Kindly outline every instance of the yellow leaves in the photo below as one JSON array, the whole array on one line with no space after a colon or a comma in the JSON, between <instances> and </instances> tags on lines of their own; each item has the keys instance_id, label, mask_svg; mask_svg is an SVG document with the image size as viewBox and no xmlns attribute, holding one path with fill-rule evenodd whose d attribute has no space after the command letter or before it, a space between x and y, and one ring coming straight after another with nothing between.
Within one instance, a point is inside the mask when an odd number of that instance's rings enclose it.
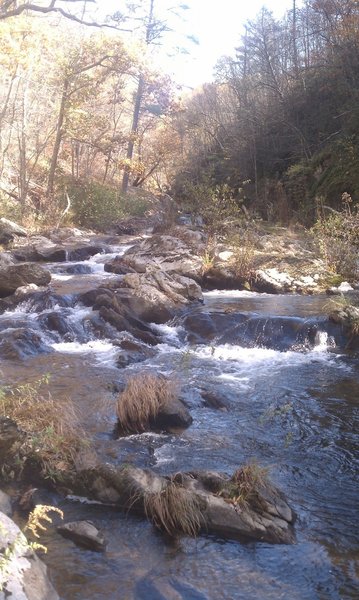
<instances>
[{"instance_id":1,"label":"yellow leaves","mask_svg":"<svg viewBox=\"0 0 359 600\"><path fill-rule=\"evenodd\" d=\"M45 521L52 524L52 518L47 514L50 512L54 512L60 515L61 519L63 519L63 511L56 507L47 505L42 505L38 504L30 514L26 525L23 531L29 530L36 538L40 538L40 532L46 531L46 527L44 525L41 521Z\"/></svg>"}]
</instances>

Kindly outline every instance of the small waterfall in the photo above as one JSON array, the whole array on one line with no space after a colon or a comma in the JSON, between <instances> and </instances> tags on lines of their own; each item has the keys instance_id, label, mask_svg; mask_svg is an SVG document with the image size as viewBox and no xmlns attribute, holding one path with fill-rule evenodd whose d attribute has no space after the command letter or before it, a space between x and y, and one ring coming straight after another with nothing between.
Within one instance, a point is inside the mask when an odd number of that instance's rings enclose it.
<instances>
[{"instance_id":1,"label":"small waterfall","mask_svg":"<svg viewBox=\"0 0 359 600\"><path fill-rule=\"evenodd\" d=\"M327 351L327 350L331 345L332 347L332 341L330 337L329 339L328 333L324 331L317 331L315 335L314 342L314 346L313 350L318 352L322 352Z\"/></svg>"}]
</instances>

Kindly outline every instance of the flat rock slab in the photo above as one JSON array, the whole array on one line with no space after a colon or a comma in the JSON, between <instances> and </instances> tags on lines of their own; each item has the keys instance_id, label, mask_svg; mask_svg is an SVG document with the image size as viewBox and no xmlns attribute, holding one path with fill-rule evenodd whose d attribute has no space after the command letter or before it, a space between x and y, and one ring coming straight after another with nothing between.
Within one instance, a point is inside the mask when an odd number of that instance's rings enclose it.
<instances>
[{"instance_id":1,"label":"flat rock slab","mask_svg":"<svg viewBox=\"0 0 359 600\"><path fill-rule=\"evenodd\" d=\"M102 533L96 528L92 522L88 521L74 521L58 526L57 531L64 537L71 540L80 547L99 552L106 550L106 541Z\"/></svg>"}]
</instances>

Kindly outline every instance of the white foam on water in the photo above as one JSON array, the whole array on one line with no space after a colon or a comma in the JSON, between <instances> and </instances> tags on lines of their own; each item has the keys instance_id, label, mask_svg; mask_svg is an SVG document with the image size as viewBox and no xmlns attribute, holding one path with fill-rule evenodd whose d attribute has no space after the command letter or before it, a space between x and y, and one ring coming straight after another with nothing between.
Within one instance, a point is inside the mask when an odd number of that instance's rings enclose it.
<instances>
[{"instance_id":1,"label":"white foam on water","mask_svg":"<svg viewBox=\"0 0 359 600\"><path fill-rule=\"evenodd\" d=\"M183 327L179 326L176 327L164 324L160 324L150 323L150 327L151 327L153 331L163 336L164 341L177 346L177 345L181 343L178 336L181 331L183 331Z\"/></svg>"},{"instance_id":2,"label":"white foam on water","mask_svg":"<svg viewBox=\"0 0 359 600\"><path fill-rule=\"evenodd\" d=\"M77 306L73 308L69 309L68 310L68 318L71 322L76 323L77 323L83 320L88 317L93 316L94 312L91 307L87 307L80 305Z\"/></svg>"},{"instance_id":3,"label":"white foam on water","mask_svg":"<svg viewBox=\"0 0 359 600\"><path fill-rule=\"evenodd\" d=\"M97 361L104 365L112 366L119 351L111 342L104 340L94 340L86 343L72 342L65 342L51 343L50 345L55 351L66 354L83 354L94 355Z\"/></svg>"},{"instance_id":4,"label":"white foam on water","mask_svg":"<svg viewBox=\"0 0 359 600\"><path fill-rule=\"evenodd\" d=\"M281 364L285 365L292 364L302 364L314 360L318 360L328 361L332 359L331 355L326 350L322 352L314 351L303 353L291 351L281 352L277 350L257 347L253 348L247 348L235 345L226 344L224 345L207 347L198 347L194 350L194 354L199 358L216 361L237 362L243 365L253 366L264 365L276 365Z\"/></svg>"},{"instance_id":5,"label":"white foam on water","mask_svg":"<svg viewBox=\"0 0 359 600\"><path fill-rule=\"evenodd\" d=\"M154 454L154 456L156 460L156 465L166 464L174 462L174 453L176 452L174 448L171 444L165 444L159 448L155 449Z\"/></svg>"},{"instance_id":6,"label":"white foam on water","mask_svg":"<svg viewBox=\"0 0 359 600\"><path fill-rule=\"evenodd\" d=\"M203 293L203 298L241 298L262 297L272 297L274 294L256 292L245 290L214 290L208 291Z\"/></svg>"},{"instance_id":7,"label":"white foam on water","mask_svg":"<svg viewBox=\"0 0 359 600\"><path fill-rule=\"evenodd\" d=\"M70 274L66 274L68 275L63 274L59 274L53 273L51 275L52 280L59 281L68 281L72 279L78 275Z\"/></svg>"},{"instance_id":8,"label":"white foam on water","mask_svg":"<svg viewBox=\"0 0 359 600\"><path fill-rule=\"evenodd\" d=\"M66 496L67 500L89 505L103 505L104 503L94 500L90 500L89 498L70 494Z\"/></svg>"},{"instance_id":9,"label":"white foam on water","mask_svg":"<svg viewBox=\"0 0 359 600\"><path fill-rule=\"evenodd\" d=\"M329 338L328 333L323 331L318 331L315 336L313 351L318 353L323 352L327 352L328 348L333 346L333 344L331 338Z\"/></svg>"}]
</instances>

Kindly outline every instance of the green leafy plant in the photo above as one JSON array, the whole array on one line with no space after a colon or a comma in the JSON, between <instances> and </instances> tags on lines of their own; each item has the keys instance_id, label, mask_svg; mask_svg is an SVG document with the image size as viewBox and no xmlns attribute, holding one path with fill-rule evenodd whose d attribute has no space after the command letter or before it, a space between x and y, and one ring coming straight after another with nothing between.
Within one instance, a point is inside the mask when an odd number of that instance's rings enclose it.
<instances>
[{"instance_id":1,"label":"green leafy plant","mask_svg":"<svg viewBox=\"0 0 359 600\"><path fill-rule=\"evenodd\" d=\"M311 230L315 240L317 242L320 252L328 267L334 273L339 274L351 280L355 279L358 275L358 266L357 262L359 243L359 213L357 208L351 209L351 199L349 194L344 193L342 197L343 207L342 212L332 212L327 216L322 216L316 223Z\"/></svg>"}]
</instances>

